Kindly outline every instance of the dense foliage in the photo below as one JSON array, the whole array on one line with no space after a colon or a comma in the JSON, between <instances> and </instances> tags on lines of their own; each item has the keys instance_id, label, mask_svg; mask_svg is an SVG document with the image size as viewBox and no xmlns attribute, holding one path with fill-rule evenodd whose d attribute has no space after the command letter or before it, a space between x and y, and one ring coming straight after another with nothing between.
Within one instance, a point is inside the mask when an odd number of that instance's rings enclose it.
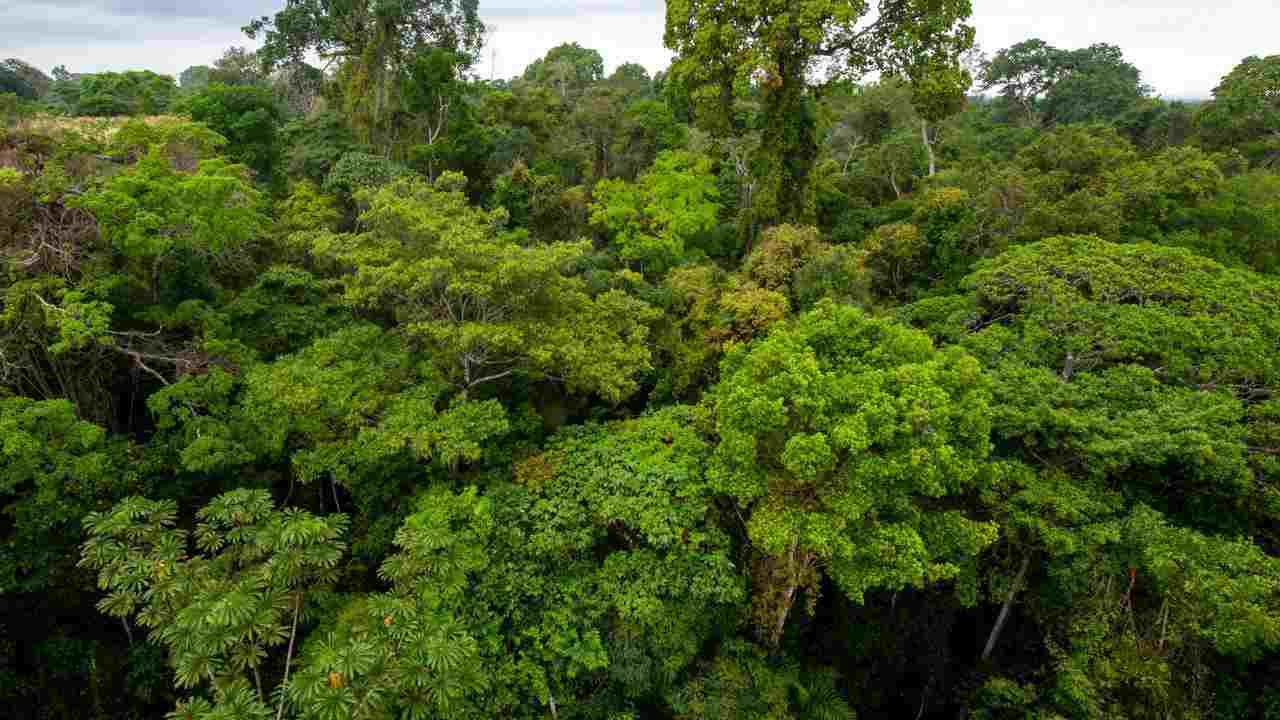
<instances>
[{"instance_id":1,"label":"dense foliage","mask_svg":"<svg viewBox=\"0 0 1280 720\"><path fill-rule=\"evenodd\" d=\"M1245 58L1201 105L1162 101L1114 45L1061 50L1033 38L975 62L968 0L885 0L879 3L669 0L665 40L677 60L657 76L574 43L557 46L512 80L478 81L471 70L484 39L475 0L288 1L283 12L248 23L263 50L235 49L174 79L147 71L80 75L0 62L0 694L10 717L227 719L464 718L811 720L893 718L1275 720L1280 701L1280 56Z\"/></svg>"}]
</instances>

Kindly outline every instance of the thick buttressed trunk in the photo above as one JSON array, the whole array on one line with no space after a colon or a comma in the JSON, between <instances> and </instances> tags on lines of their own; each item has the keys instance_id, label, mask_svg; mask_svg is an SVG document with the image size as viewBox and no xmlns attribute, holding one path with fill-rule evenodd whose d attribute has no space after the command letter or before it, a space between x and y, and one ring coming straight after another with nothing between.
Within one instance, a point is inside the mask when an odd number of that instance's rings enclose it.
<instances>
[{"instance_id":1,"label":"thick buttressed trunk","mask_svg":"<svg viewBox=\"0 0 1280 720\"><path fill-rule=\"evenodd\" d=\"M816 556L799 548L798 544L793 542L785 553L761 558L756 571L756 602L755 613L759 637L771 647L778 647L781 642L787 621L801 590L817 588Z\"/></svg>"},{"instance_id":2,"label":"thick buttressed trunk","mask_svg":"<svg viewBox=\"0 0 1280 720\"><path fill-rule=\"evenodd\" d=\"M774 220L805 223L812 220L812 209L809 200L809 181L818 153L815 116L805 91L805 82L799 63L795 61L790 68L785 60L778 63L778 75L766 79L767 88L764 100L764 128L762 150L766 163L767 176L762 181L771 207L761 209L767 220Z\"/></svg>"}]
</instances>

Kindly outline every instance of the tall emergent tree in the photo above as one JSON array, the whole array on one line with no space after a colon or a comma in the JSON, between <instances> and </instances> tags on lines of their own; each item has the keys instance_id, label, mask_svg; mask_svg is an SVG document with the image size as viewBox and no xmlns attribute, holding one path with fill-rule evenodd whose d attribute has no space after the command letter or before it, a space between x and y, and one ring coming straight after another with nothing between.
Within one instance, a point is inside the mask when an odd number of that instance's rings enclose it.
<instances>
[{"instance_id":1,"label":"tall emergent tree","mask_svg":"<svg viewBox=\"0 0 1280 720\"><path fill-rule=\"evenodd\" d=\"M690 88L704 124L723 134L734 130L732 115L734 95L750 85L759 93L763 116L761 212L766 217L796 218L805 215L808 177L818 154L815 113L811 111L807 93L811 76L823 66L832 74L863 74L870 71L909 76L915 83L936 85L941 79L968 87L968 73L950 70L959 67L959 55L973 44L974 29L965 23L972 10L970 0L880 0L874 11L869 0L750 0L728 4L712 0L671 0L667 5L665 45L679 54L672 71ZM927 94L937 97L940 88L934 87Z\"/></svg>"},{"instance_id":2,"label":"tall emergent tree","mask_svg":"<svg viewBox=\"0 0 1280 720\"><path fill-rule=\"evenodd\" d=\"M1142 84L1140 70L1125 59L1122 50L1114 45L1098 44L1075 50L1059 49L1038 39L1030 39L1000 51L982 67L982 88L988 90L998 88L1008 114L1029 125L1049 125L1114 120L1137 104L1150 90Z\"/></svg>"},{"instance_id":3,"label":"tall emergent tree","mask_svg":"<svg viewBox=\"0 0 1280 720\"><path fill-rule=\"evenodd\" d=\"M1280 156L1280 54L1262 58L1251 56L1246 58L1227 75L1213 91L1214 99L1204 107L1197 117L1197 123L1204 138L1217 147L1226 147L1235 144L1241 145L1246 154L1261 164L1273 165Z\"/></svg>"},{"instance_id":4,"label":"tall emergent tree","mask_svg":"<svg viewBox=\"0 0 1280 720\"><path fill-rule=\"evenodd\" d=\"M398 77L417 53L427 48L441 48L472 57L481 47L484 28L478 14L478 0L375 0L357 3L346 0L288 0L284 9L271 18L263 16L243 28L252 39L262 34L265 43L259 53L264 66L303 62L312 51L331 62L340 61L351 118L366 134L367 139L376 144L386 143L391 111L395 108Z\"/></svg>"}]
</instances>

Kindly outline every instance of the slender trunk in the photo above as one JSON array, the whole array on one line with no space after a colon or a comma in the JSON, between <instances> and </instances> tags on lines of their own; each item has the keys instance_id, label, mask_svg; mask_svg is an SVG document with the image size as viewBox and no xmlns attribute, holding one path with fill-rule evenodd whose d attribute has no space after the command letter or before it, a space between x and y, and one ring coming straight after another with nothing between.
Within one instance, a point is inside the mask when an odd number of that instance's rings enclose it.
<instances>
[{"instance_id":1,"label":"slender trunk","mask_svg":"<svg viewBox=\"0 0 1280 720\"><path fill-rule=\"evenodd\" d=\"M929 125L927 120L922 119L921 122L923 143L927 153L929 166L928 176L933 177L936 173L936 159L929 131Z\"/></svg>"},{"instance_id":2,"label":"slender trunk","mask_svg":"<svg viewBox=\"0 0 1280 720\"><path fill-rule=\"evenodd\" d=\"M982 662L986 662L990 657L995 647L1001 633L1008 619L1012 605L1023 583L1032 559L1032 554L1029 550L1023 556L1020 567L1002 607L995 624L990 633L981 657Z\"/></svg>"},{"instance_id":3,"label":"slender trunk","mask_svg":"<svg viewBox=\"0 0 1280 720\"><path fill-rule=\"evenodd\" d=\"M788 555L787 566L788 584L781 601L774 626L771 630L769 640L771 646L776 647L780 644L788 615L793 605L801 574L798 567L798 544L793 541Z\"/></svg>"},{"instance_id":4,"label":"slender trunk","mask_svg":"<svg viewBox=\"0 0 1280 720\"><path fill-rule=\"evenodd\" d=\"M282 720L287 694L287 686L290 672L291 660L294 649L300 610L301 600L301 596L295 596L294 611L283 679L281 685L281 693L276 716L276 720Z\"/></svg>"},{"instance_id":5,"label":"slender trunk","mask_svg":"<svg viewBox=\"0 0 1280 720\"><path fill-rule=\"evenodd\" d=\"M121 618L121 622L126 634L129 646L133 645L134 641L131 629L128 623L127 618Z\"/></svg>"},{"instance_id":6,"label":"slender trunk","mask_svg":"<svg viewBox=\"0 0 1280 720\"><path fill-rule=\"evenodd\" d=\"M549 689L548 694L549 705L553 718L556 718L558 720L558 710L554 696Z\"/></svg>"},{"instance_id":7,"label":"slender trunk","mask_svg":"<svg viewBox=\"0 0 1280 720\"><path fill-rule=\"evenodd\" d=\"M902 195L901 191L896 181L896 172L891 170L888 175L891 186L895 194L896 199L901 199Z\"/></svg>"},{"instance_id":8,"label":"slender trunk","mask_svg":"<svg viewBox=\"0 0 1280 720\"><path fill-rule=\"evenodd\" d=\"M773 647L777 647L780 643L785 626L786 619L793 604L796 590L796 585L791 583L784 594L783 602L778 612L778 616L770 637L770 643Z\"/></svg>"},{"instance_id":9,"label":"slender trunk","mask_svg":"<svg viewBox=\"0 0 1280 720\"><path fill-rule=\"evenodd\" d=\"M263 692L263 688L261 676L258 668L255 664L252 668L255 683L260 700L264 703L267 701Z\"/></svg>"}]
</instances>

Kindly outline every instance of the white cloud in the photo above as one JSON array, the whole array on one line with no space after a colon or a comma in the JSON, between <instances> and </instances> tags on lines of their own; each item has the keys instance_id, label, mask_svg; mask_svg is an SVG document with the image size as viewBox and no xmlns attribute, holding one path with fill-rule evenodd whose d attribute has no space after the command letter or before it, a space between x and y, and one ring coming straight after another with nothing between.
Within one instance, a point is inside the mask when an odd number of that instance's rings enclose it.
<instances>
[{"instance_id":1,"label":"white cloud","mask_svg":"<svg viewBox=\"0 0 1280 720\"><path fill-rule=\"evenodd\" d=\"M628 14L610 12L570 18L510 15L500 16L484 15L492 30L477 72L482 77L508 78L521 74L526 66L559 44L575 42L585 47L601 51L608 72L625 62L639 63L655 73L669 65L671 53L662 46L664 20L662 9L651 12Z\"/></svg>"}]
</instances>

